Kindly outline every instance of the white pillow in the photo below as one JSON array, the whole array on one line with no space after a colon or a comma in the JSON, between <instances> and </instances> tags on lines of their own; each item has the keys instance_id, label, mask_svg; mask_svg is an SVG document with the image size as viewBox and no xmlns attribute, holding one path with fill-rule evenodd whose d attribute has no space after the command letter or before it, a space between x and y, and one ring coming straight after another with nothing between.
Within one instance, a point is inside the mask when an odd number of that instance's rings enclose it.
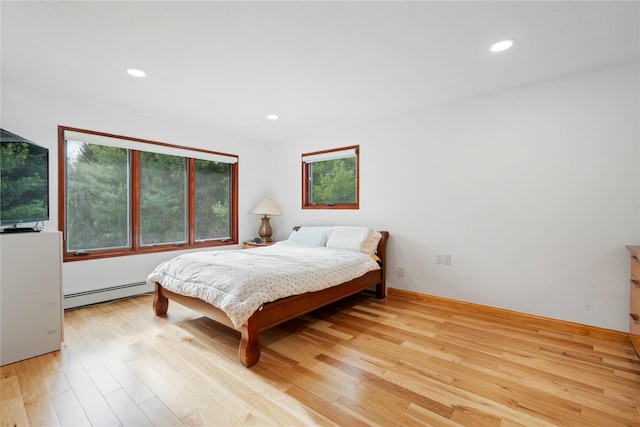
<instances>
[{"instance_id":1,"label":"white pillow","mask_svg":"<svg viewBox=\"0 0 640 427\"><path fill-rule=\"evenodd\" d=\"M335 226L326 244L327 247L340 248L354 250L370 254L375 253L377 249L377 246L382 236L379 232L370 228L362 227Z\"/></svg>"},{"instance_id":2,"label":"white pillow","mask_svg":"<svg viewBox=\"0 0 640 427\"><path fill-rule=\"evenodd\" d=\"M325 246L330 235L332 233L333 227L301 227L296 231L295 229L289 237L289 240L294 242L312 246Z\"/></svg>"}]
</instances>

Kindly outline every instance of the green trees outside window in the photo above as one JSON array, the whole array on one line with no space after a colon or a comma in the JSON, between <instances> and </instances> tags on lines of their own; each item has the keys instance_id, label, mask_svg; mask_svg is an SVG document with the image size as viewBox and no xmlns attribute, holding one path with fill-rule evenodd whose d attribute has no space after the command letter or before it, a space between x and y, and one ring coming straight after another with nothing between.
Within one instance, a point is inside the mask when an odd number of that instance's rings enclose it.
<instances>
[{"instance_id":1,"label":"green trees outside window","mask_svg":"<svg viewBox=\"0 0 640 427\"><path fill-rule=\"evenodd\" d=\"M195 164L195 240L201 241L219 238L227 238L231 236L230 221L231 194L230 187L231 166L229 164L196 159Z\"/></svg>"},{"instance_id":2,"label":"green trees outside window","mask_svg":"<svg viewBox=\"0 0 640 427\"><path fill-rule=\"evenodd\" d=\"M66 128L60 127L60 151L64 157L60 174L64 189L61 198L65 251L65 261L125 255L135 253L237 243L237 196L235 192L237 176L237 156L192 150L160 143L144 143L139 140L114 142L115 136L88 132L86 138L89 142L72 139L82 139L85 135L74 129L69 130L70 137L66 137Z\"/></svg>"},{"instance_id":3,"label":"green trees outside window","mask_svg":"<svg viewBox=\"0 0 640 427\"><path fill-rule=\"evenodd\" d=\"M303 209L359 209L359 145L310 153L302 154L303 176L303 200L302 205Z\"/></svg>"},{"instance_id":4,"label":"green trees outside window","mask_svg":"<svg viewBox=\"0 0 640 427\"><path fill-rule=\"evenodd\" d=\"M130 197L129 172L129 154L127 149L68 141L66 153L67 162L66 191L66 214L67 250L75 252L100 249L129 247L131 243L129 203Z\"/></svg>"},{"instance_id":5,"label":"green trees outside window","mask_svg":"<svg viewBox=\"0 0 640 427\"><path fill-rule=\"evenodd\" d=\"M357 175L356 160L355 156L347 158L315 162L310 164L311 180L310 203L331 204L357 203L357 189L356 182Z\"/></svg>"},{"instance_id":6,"label":"green trees outside window","mask_svg":"<svg viewBox=\"0 0 640 427\"><path fill-rule=\"evenodd\" d=\"M140 245L150 245L172 243L185 243L188 237L187 232L188 225L187 198L187 158L148 152L140 152Z\"/></svg>"}]
</instances>

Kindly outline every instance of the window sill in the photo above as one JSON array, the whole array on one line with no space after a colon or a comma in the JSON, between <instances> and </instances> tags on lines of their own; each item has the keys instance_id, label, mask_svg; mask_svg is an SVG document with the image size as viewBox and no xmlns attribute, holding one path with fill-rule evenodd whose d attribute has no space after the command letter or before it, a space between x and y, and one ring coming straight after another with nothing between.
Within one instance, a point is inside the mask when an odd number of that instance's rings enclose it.
<instances>
[{"instance_id":1,"label":"window sill","mask_svg":"<svg viewBox=\"0 0 640 427\"><path fill-rule=\"evenodd\" d=\"M353 210L359 210L359 204L308 204L302 206L302 209L315 209L332 210L339 209L344 210L348 209Z\"/></svg>"},{"instance_id":2,"label":"window sill","mask_svg":"<svg viewBox=\"0 0 640 427\"><path fill-rule=\"evenodd\" d=\"M204 242L199 242L189 245L168 245L144 247L136 250L131 249L113 250L100 250L74 253L72 252L64 253L63 258L63 262L71 262L92 260L128 256L166 252L208 248L211 249L225 247L239 244L234 240L224 240L226 241Z\"/></svg>"}]
</instances>

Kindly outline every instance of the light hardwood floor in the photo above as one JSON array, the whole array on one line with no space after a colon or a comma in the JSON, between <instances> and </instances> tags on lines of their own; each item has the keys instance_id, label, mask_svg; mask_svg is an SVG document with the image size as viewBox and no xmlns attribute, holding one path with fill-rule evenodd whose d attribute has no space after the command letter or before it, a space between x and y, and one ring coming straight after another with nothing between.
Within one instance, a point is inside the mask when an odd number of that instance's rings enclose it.
<instances>
[{"instance_id":1,"label":"light hardwood floor","mask_svg":"<svg viewBox=\"0 0 640 427\"><path fill-rule=\"evenodd\" d=\"M166 318L154 316L149 295L102 305L65 312L65 341L62 351L1 367L1 426L111 426L319 425L550 426L640 426L640 362L629 343L610 342L512 322L475 313L394 296L381 301L362 293L262 333L262 361L248 370L237 361L239 335L173 302Z\"/></svg>"}]
</instances>

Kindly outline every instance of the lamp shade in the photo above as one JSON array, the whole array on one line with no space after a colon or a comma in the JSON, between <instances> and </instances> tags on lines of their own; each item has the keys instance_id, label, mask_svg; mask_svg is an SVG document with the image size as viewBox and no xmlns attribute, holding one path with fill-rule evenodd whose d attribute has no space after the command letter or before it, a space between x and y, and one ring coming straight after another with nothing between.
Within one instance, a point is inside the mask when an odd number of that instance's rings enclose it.
<instances>
[{"instance_id":1,"label":"lamp shade","mask_svg":"<svg viewBox=\"0 0 640 427\"><path fill-rule=\"evenodd\" d=\"M275 216L279 215L283 215L282 211L279 207L271 198L267 197L263 197L255 204L249 212L251 214L268 215Z\"/></svg>"}]
</instances>

